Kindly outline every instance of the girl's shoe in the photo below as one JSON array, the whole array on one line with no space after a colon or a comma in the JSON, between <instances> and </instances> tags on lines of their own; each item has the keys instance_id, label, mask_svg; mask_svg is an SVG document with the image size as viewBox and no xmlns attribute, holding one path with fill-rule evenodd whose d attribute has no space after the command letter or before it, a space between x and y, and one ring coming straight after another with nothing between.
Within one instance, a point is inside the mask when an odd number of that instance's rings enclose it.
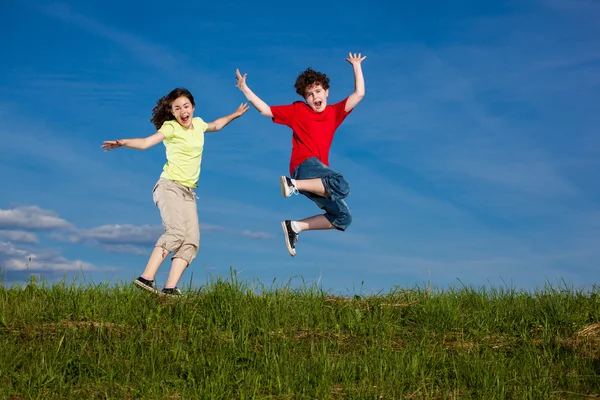
<instances>
[{"instance_id":1,"label":"girl's shoe","mask_svg":"<svg viewBox=\"0 0 600 400\"><path fill-rule=\"evenodd\" d=\"M176 287L174 288L164 288L162 291L163 294L169 296L174 297L178 297L182 295L181 291Z\"/></svg>"},{"instance_id":2,"label":"girl's shoe","mask_svg":"<svg viewBox=\"0 0 600 400\"><path fill-rule=\"evenodd\" d=\"M153 280L148 280L140 276L134 280L134 284L143 289L154 293L159 293L159 292L156 288L155 281Z\"/></svg>"}]
</instances>

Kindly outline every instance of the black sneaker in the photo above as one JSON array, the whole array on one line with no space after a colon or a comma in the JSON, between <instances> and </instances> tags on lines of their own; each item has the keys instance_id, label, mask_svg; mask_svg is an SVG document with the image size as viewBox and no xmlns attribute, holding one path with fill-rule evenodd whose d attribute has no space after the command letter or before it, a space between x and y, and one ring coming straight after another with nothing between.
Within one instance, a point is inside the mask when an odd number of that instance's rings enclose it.
<instances>
[{"instance_id":1,"label":"black sneaker","mask_svg":"<svg viewBox=\"0 0 600 400\"><path fill-rule=\"evenodd\" d=\"M161 293L170 297L178 297L182 295L181 291L176 287L174 288L164 288Z\"/></svg>"},{"instance_id":2,"label":"black sneaker","mask_svg":"<svg viewBox=\"0 0 600 400\"><path fill-rule=\"evenodd\" d=\"M156 288L155 281L153 280L148 280L140 276L134 280L134 284L145 290L155 293L159 293L157 289Z\"/></svg>"},{"instance_id":3,"label":"black sneaker","mask_svg":"<svg viewBox=\"0 0 600 400\"><path fill-rule=\"evenodd\" d=\"M280 179L280 183L282 195L287 198L288 197L289 197L293 194L297 194L299 193L297 189L291 179L285 176L281 176Z\"/></svg>"},{"instance_id":4,"label":"black sneaker","mask_svg":"<svg viewBox=\"0 0 600 400\"><path fill-rule=\"evenodd\" d=\"M298 240L298 234L294 232L291 226L291 220L285 220L281 222L283 230L287 248L290 255L295 256L296 254L295 245Z\"/></svg>"}]
</instances>

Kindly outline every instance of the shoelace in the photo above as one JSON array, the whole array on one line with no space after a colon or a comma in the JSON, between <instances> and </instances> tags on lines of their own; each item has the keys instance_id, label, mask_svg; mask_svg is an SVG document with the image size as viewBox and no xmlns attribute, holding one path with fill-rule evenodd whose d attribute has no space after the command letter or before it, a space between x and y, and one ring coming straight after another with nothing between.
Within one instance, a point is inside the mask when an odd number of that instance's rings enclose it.
<instances>
[{"instance_id":1,"label":"shoelace","mask_svg":"<svg viewBox=\"0 0 600 400\"><path fill-rule=\"evenodd\" d=\"M299 193L299 192L295 186L296 185L291 184L291 182L289 182L288 187L291 187L291 194L298 195Z\"/></svg>"}]
</instances>

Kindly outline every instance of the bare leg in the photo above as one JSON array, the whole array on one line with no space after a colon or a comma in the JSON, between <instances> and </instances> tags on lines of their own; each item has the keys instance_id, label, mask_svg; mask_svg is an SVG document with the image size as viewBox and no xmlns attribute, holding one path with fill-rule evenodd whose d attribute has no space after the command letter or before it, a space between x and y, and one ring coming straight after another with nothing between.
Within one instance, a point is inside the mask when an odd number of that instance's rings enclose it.
<instances>
[{"instance_id":1,"label":"bare leg","mask_svg":"<svg viewBox=\"0 0 600 400\"><path fill-rule=\"evenodd\" d=\"M321 215L316 215L296 222L301 231L310 230L320 230L333 229L335 228L324 215L320 214Z\"/></svg>"},{"instance_id":2,"label":"bare leg","mask_svg":"<svg viewBox=\"0 0 600 400\"><path fill-rule=\"evenodd\" d=\"M168 278L164 286L170 288L172 287L176 287L183 273L188 266L188 262L181 258L173 258L172 263Z\"/></svg>"},{"instance_id":3,"label":"bare leg","mask_svg":"<svg viewBox=\"0 0 600 400\"><path fill-rule=\"evenodd\" d=\"M297 189L313 193L323 197L330 197L326 191L321 178L312 178L314 179L295 180L295 184Z\"/></svg>"},{"instance_id":4,"label":"bare leg","mask_svg":"<svg viewBox=\"0 0 600 400\"><path fill-rule=\"evenodd\" d=\"M149 280L153 280L158 270L162 263L169 254L166 250L161 247L155 247L149 259L146 267L142 275L142 277Z\"/></svg>"}]
</instances>

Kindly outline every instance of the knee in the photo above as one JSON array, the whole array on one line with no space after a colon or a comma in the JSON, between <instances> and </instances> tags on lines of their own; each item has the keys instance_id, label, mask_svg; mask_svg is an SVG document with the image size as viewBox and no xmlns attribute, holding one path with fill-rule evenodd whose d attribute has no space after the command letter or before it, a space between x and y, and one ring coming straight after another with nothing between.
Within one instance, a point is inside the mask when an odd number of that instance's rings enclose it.
<instances>
[{"instance_id":1,"label":"knee","mask_svg":"<svg viewBox=\"0 0 600 400\"><path fill-rule=\"evenodd\" d=\"M326 189L332 200L334 201L346 198L350 192L350 188L349 184L341 173L336 173L323 179L324 185Z\"/></svg>"},{"instance_id":2,"label":"knee","mask_svg":"<svg viewBox=\"0 0 600 400\"><path fill-rule=\"evenodd\" d=\"M345 209L337 213L330 218L330 222L335 228L339 230L344 231L349 227L352 222L352 215L349 209Z\"/></svg>"},{"instance_id":3,"label":"knee","mask_svg":"<svg viewBox=\"0 0 600 400\"><path fill-rule=\"evenodd\" d=\"M181 247L184 243L185 237L183 233L176 230L171 230L166 232L161 237L156 245L156 246L161 247L166 250L170 252L175 251Z\"/></svg>"},{"instance_id":4,"label":"knee","mask_svg":"<svg viewBox=\"0 0 600 400\"><path fill-rule=\"evenodd\" d=\"M196 258L198 251L198 247L194 245L190 244L185 244L179 248L174 257L178 257L188 262L188 267L195 258Z\"/></svg>"},{"instance_id":5,"label":"knee","mask_svg":"<svg viewBox=\"0 0 600 400\"><path fill-rule=\"evenodd\" d=\"M339 229L345 231L351 224L353 219L352 214L348 211L343 213L338 217L339 225Z\"/></svg>"}]
</instances>

